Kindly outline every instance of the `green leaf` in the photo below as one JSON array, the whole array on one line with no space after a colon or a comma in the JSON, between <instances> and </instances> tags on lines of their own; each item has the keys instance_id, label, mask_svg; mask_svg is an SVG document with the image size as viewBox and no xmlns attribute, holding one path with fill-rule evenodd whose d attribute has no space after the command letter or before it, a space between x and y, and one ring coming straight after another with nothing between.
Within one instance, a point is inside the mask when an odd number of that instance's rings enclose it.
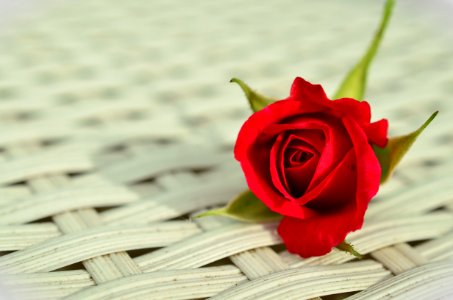
<instances>
[{"instance_id":1,"label":"green leaf","mask_svg":"<svg viewBox=\"0 0 453 300\"><path fill-rule=\"evenodd\" d=\"M382 171L381 179L381 183L385 182L390 176L396 166L407 152L410 148L417 138L432 121L437 115L439 111L435 111L429 118L420 128L413 132L409 134L397 137L390 138L386 147L382 148L375 146L373 147L377 157L380 163Z\"/></svg>"},{"instance_id":2,"label":"green leaf","mask_svg":"<svg viewBox=\"0 0 453 300\"><path fill-rule=\"evenodd\" d=\"M368 69L377 52L384 33L389 21L395 1L393 0L387 0L385 6L381 22L376 33L375 34L373 39L367 50L361 59L350 71L340 86L333 99L336 99L346 97L362 100L365 92Z\"/></svg>"},{"instance_id":3,"label":"green leaf","mask_svg":"<svg viewBox=\"0 0 453 300\"><path fill-rule=\"evenodd\" d=\"M242 221L259 223L264 222L268 222L280 220L282 216L272 211L250 191L248 190L239 195L238 197L230 201L228 205L222 208L212 210L204 212L195 217L216 216L223 216L232 218L238 220Z\"/></svg>"},{"instance_id":4,"label":"green leaf","mask_svg":"<svg viewBox=\"0 0 453 300\"><path fill-rule=\"evenodd\" d=\"M233 78L229 81L236 83L240 86L249 102L250 106L254 112L256 112L262 109L275 101L274 99L264 96L258 93L253 90L246 84L241 80L236 78Z\"/></svg>"},{"instance_id":5,"label":"green leaf","mask_svg":"<svg viewBox=\"0 0 453 300\"><path fill-rule=\"evenodd\" d=\"M337 249L342 251L347 252L352 255L360 259L364 258L363 257L363 255L356 251L352 245L345 240L343 242L336 246Z\"/></svg>"}]
</instances>

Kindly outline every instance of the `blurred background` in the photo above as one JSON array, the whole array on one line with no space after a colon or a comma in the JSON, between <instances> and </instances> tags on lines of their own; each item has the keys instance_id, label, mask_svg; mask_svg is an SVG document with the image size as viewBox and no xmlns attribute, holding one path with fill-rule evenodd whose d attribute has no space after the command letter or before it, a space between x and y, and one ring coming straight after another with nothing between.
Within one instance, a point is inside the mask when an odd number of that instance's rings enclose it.
<instances>
[{"instance_id":1,"label":"blurred background","mask_svg":"<svg viewBox=\"0 0 453 300\"><path fill-rule=\"evenodd\" d=\"M381 16L384 1L366 0L291 0L269 1L245 0L221 1L192 0L74 1L20 1L0 0L0 162L3 150L13 145L38 141L44 145L70 140L73 145L107 143L120 139L142 139L159 143L182 141L231 147L234 143L238 129L250 112L240 89L228 82L231 77L238 77L265 94L278 98L287 97L293 77L300 76L314 83L321 83L331 96L347 71L360 56L369 42ZM434 135L427 134L415 148L431 148L422 154L438 158L450 157L452 147L453 41L452 31L453 0L399 0L381 48L369 75L367 98L374 107L374 119L389 117L392 134L405 133L417 127L436 109L442 112L429 129ZM109 161L97 153L100 167Z\"/></svg>"},{"instance_id":2,"label":"blurred background","mask_svg":"<svg viewBox=\"0 0 453 300\"><path fill-rule=\"evenodd\" d=\"M231 144L240 125L248 112L240 90L227 82L232 77L240 77L256 89L276 98L285 97L294 76L301 76L312 82L323 84L331 95L343 76L367 46L380 18L383 2L354 0L340 3L336 1L292 0L257 2L252 0L213 2L194 0L189 6L183 1L129 1L125 3L105 1L11 1L1 0L0 57L0 113L4 119L20 117L23 122L42 120L68 123L61 116L78 110L78 116L71 119L71 126L94 126L99 119L114 115L121 118L146 119L165 115L167 124L162 123L163 129L173 127L193 130ZM453 44L450 19L453 1L413 1L403 0L398 3L388 31L369 77L368 100L376 105L376 117L387 116L396 123L392 130L398 131L398 123L414 121L418 124L452 92ZM398 110L388 110L396 102L413 114L415 119L397 120ZM408 105L423 99L423 105ZM102 108L109 110L103 116Z\"/></svg>"}]
</instances>

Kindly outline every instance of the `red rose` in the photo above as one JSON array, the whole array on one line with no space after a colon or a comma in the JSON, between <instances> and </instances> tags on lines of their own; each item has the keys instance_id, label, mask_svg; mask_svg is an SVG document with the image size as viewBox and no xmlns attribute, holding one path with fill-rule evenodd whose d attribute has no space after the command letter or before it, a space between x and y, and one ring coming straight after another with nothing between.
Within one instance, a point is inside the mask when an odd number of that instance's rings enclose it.
<instances>
[{"instance_id":1,"label":"red rose","mask_svg":"<svg viewBox=\"0 0 453 300\"><path fill-rule=\"evenodd\" d=\"M371 124L370 104L349 98L344 98L333 101L328 99L321 85L313 85L301 78L295 78L289 97L271 104L251 116L244 124L240 131L235 147L235 157L240 162L250 190L273 211L284 216L277 230L288 250L303 257L318 256L330 252L332 248L343 242L348 233L361 228L368 203L377 192L380 184L381 169L377 158L372 148L372 144L382 147L386 146L388 122L384 119Z\"/></svg>"}]
</instances>

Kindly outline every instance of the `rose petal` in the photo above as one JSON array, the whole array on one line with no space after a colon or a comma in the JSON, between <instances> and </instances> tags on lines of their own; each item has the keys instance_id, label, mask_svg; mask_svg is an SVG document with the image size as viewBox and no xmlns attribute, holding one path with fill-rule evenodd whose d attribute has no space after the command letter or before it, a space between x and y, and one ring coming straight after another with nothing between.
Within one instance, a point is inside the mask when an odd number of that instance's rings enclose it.
<instances>
[{"instance_id":1,"label":"rose petal","mask_svg":"<svg viewBox=\"0 0 453 300\"><path fill-rule=\"evenodd\" d=\"M251 115L241 128L237 138L234 150L235 158L240 161L246 157L251 145L258 143L265 144L267 143L272 143L272 141L279 132L267 132L268 126L276 124L287 118L303 113L302 103L298 101L286 100L281 100L269 105L265 108ZM266 146L270 148L271 144L268 144Z\"/></svg>"},{"instance_id":2,"label":"rose petal","mask_svg":"<svg viewBox=\"0 0 453 300\"><path fill-rule=\"evenodd\" d=\"M371 146L368 142L368 138L358 124L352 118L344 118L343 122L347 130L350 134L356 158L357 178L356 205L357 208L354 220L354 229L361 228L365 212L368 206L368 204L378 191L380 183L381 169L379 162Z\"/></svg>"},{"instance_id":3,"label":"rose petal","mask_svg":"<svg viewBox=\"0 0 453 300\"><path fill-rule=\"evenodd\" d=\"M289 138L291 140L286 150L283 158L286 160L288 155L302 153L308 156L307 160L294 162L289 161L285 166L284 173L293 200L301 196L305 191L311 181L319 160L319 152L306 142L298 135L291 134Z\"/></svg>"},{"instance_id":4,"label":"rose petal","mask_svg":"<svg viewBox=\"0 0 453 300\"><path fill-rule=\"evenodd\" d=\"M372 123L370 123L365 129L365 131L369 141L374 144L382 148L386 146L388 141L387 133L388 129L388 121L387 119L383 119L376 122Z\"/></svg>"},{"instance_id":5,"label":"rose petal","mask_svg":"<svg viewBox=\"0 0 453 300\"><path fill-rule=\"evenodd\" d=\"M285 217L280 223L278 230L279 235L281 236L289 252L298 254L303 257L319 256L329 253L331 249L343 241L348 233L361 227L363 222L363 218L357 218L357 214L356 189L356 182L359 182L357 177L356 170L350 168L355 159L356 153L351 149L344 159L323 183L317 187L318 193L316 199L306 204L320 213L314 216L303 220L296 218Z\"/></svg>"},{"instance_id":6,"label":"rose petal","mask_svg":"<svg viewBox=\"0 0 453 300\"><path fill-rule=\"evenodd\" d=\"M285 151L284 160L284 167L287 168L292 168L299 167L306 163L307 162L314 156L313 151L309 150L309 151L305 150L301 147L290 147Z\"/></svg>"},{"instance_id":7,"label":"rose petal","mask_svg":"<svg viewBox=\"0 0 453 300\"><path fill-rule=\"evenodd\" d=\"M388 121L384 119L370 124L371 116L370 104L365 101L358 101L354 99L348 98L342 98L337 100L333 101L333 105L332 112L333 113L341 117L346 117L353 118L365 131L369 141L381 147L385 147L387 140Z\"/></svg>"},{"instance_id":8,"label":"rose petal","mask_svg":"<svg viewBox=\"0 0 453 300\"><path fill-rule=\"evenodd\" d=\"M304 142L309 145L318 152L322 152L324 148L325 140L325 136L323 130L319 128L310 128L309 125L305 125L301 122L294 124L275 124L270 126L263 131L263 134L266 135L271 136L280 134L284 132L296 136L300 140Z\"/></svg>"},{"instance_id":9,"label":"rose petal","mask_svg":"<svg viewBox=\"0 0 453 300\"><path fill-rule=\"evenodd\" d=\"M305 205L315 210L328 210L330 206L336 208L340 205L348 201L354 200L354 192L353 194L356 181L355 176L350 167L354 161L355 155L354 151L351 149L335 167L336 168L331 169L328 175L322 181L312 188L307 189L306 193L299 198L296 199L300 205ZM339 182L345 186L342 186L336 183ZM315 205L318 201L321 205ZM320 207L323 203L325 207Z\"/></svg>"},{"instance_id":10,"label":"rose petal","mask_svg":"<svg viewBox=\"0 0 453 300\"><path fill-rule=\"evenodd\" d=\"M259 135L271 124L276 124L285 119L303 114L314 113L319 113L326 110L333 104L327 97L321 85L314 85L297 76L291 88L290 96L286 99L274 102L263 109L251 115L247 121L243 125L239 133L234 152L237 160L241 160L250 145L254 143Z\"/></svg>"},{"instance_id":11,"label":"rose petal","mask_svg":"<svg viewBox=\"0 0 453 300\"><path fill-rule=\"evenodd\" d=\"M304 130L302 131L295 131L289 135L290 142L285 150L284 156L285 162L284 167L295 167L300 165L308 161L314 156L319 156L320 150L322 151L323 147L323 143L321 138L317 137L318 141L307 138L313 131Z\"/></svg>"},{"instance_id":12,"label":"rose petal","mask_svg":"<svg viewBox=\"0 0 453 300\"><path fill-rule=\"evenodd\" d=\"M311 181L312 175L316 167L318 158L319 156L317 151L296 135L281 133L278 136L274 144L271 149L269 165L272 182L278 191L287 199L293 201L303 193L308 185ZM291 151L309 153L312 157L307 161L302 163L300 162L295 163L287 162L287 157Z\"/></svg>"},{"instance_id":13,"label":"rose petal","mask_svg":"<svg viewBox=\"0 0 453 300\"><path fill-rule=\"evenodd\" d=\"M351 147L352 145L348 136L348 135L340 121L333 118L327 115L319 118L321 119L307 118L301 119L294 123L301 127L322 130L324 138L324 143L322 151L320 155L317 167L310 184L307 189L307 191L311 190L323 180L329 174L332 169L344 156Z\"/></svg>"},{"instance_id":14,"label":"rose petal","mask_svg":"<svg viewBox=\"0 0 453 300\"><path fill-rule=\"evenodd\" d=\"M312 178L315 171L318 160L318 155L317 157L312 158L305 163L301 165L293 167L289 167L285 169L285 172L289 187L293 198L298 198L302 196L305 192L307 188L310 183Z\"/></svg>"},{"instance_id":15,"label":"rose petal","mask_svg":"<svg viewBox=\"0 0 453 300\"><path fill-rule=\"evenodd\" d=\"M350 221L354 216L355 210L353 204L340 210L332 211L327 214L318 214L312 217L303 220L296 218L288 217L284 217L280 223L277 231L283 240L286 247L289 252L294 253L306 258L309 257L323 255L329 253L332 249L346 238L347 233L352 230Z\"/></svg>"},{"instance_id":16,"label":"rose petal","mask_svg":"<svg viewBox=\"0 0 453 300\"><path fill-rule=\"evenodd\" d=\"M304 130L316 130L322 132L322 135L318 134L318 136L323 136L323 147L318 146L319 138L313 140L312 144L310 140L306 139L305 140L316 148L322 148L318 165L311 184L310 183L309 189L313 188L316 185L330 172L332 165L336 165L344 156L351 147L352 145L350 141L349 136L340 120L338 120L331 116L322 114L316 117L301 117L291 120L292 124L275 124L265 129L264 132L270 136L278 134L286 131L297 132L297 136L302 139L304 139Z\"/></svg>"},{"instance_id":17,"label":"rose petal","mask_svg":"<svg viewBox=\"0 0 453 300\"><path fill-rule=\"evenodd\" d=\"M365 101L358 101L354 99L350 98L343 98L332 101L333 105L332 106L332 112L340 117L340 118L345 116L353 118L354 120L362 126L369 124L371 117L371 112L369 103Z\"/></svg>"},{"instance_id":18,"label":"rose petal","mask_svg":"<svg viewBox=\"0 0 453 300\"><path fill-rule=\"evenodd\" d=\"M254 146L247 152L246 158L240 161L249 189L272 210L283 215L305 218L314 214L314 212L309 208L302 207L297 203L286 198L272 185L272 180L270 175L270 171L269 159L270 151L258 146Z\"/></svg>"},{"instance_id":19,"label":"rose petal","mask_svg":"<svg viewBox=\"0 0 453 300\"><path fill-rule=\"evenodd\" d=\"M310 192L318 192L311 201L305 203L305 205L317 211L325 212L338 209L351 202L355 202L357 176L355 164L356 157L354 151L351 149L341 162L339 163L317 188Z\"/></svg>"},{"instance_id":20,"label":"rose petal","mask_svg":"<svg viewBox=\"0 0 453 300\"><path fill-rule=\"evenodd\" d=\"M314 156L319 154L319 151L308 142L304 140L304 138L297 135L290 133L288 138L288 142L283 156L284 160L284 166L287 167L298 166L304 163ZM305 157L299 156L303 154L307 154L309 156L303 156Z\"/></svg>"},{"instance_id":21,"label":"rose petal","mask_svg":"<svg viewBox=\"0 0 453 300\"><path fill-rule=\"evenodd\" d=\"M272 182L275 187L283 196L289 200L294 200L293 196L290 194L290 190L284 171L285 167L283 158L285 149L290 141L285 133L278 134L278 136L274 144L271 149L269 162L270 168L270 173Z\"/></svg>"},{"instance_id":22,"label":"rose petal","mask_svg":"<svg viewBox=\"0 0 453 300\"><path fill-rule=\"evenodd\" d=\"M325 108L330 106L330 101L326 95L321 85L317 84L312 84L300 77L296 77L292 85L290 93L290 97L291 99L303 102L306 108L311 111L312 110L319 111Z\"/></svg>"}]
</instances>

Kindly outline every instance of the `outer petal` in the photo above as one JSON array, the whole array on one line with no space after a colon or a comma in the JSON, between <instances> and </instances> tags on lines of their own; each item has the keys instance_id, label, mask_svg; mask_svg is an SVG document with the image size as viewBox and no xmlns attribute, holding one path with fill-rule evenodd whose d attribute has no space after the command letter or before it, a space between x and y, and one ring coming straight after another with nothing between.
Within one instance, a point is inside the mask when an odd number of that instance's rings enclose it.
<instances>
[{"instance_id":1,"label":"outer petal","mask_svg":"<svg viewBox=\"0 0 453 300\"><path fill-rule=\"evenodd\" d=\"M371 114L370 105L365 101L358 101L354 99L348 98L343 98L333 101L333 108L332 112L341 117L348 117L354 119L363 129L368 137L368 141L381 147L385 147L388 140L387 135L388 125L388 121L385 119L372 123L370 123L371 118Z\"/></svg>"},{"instance_id":2,"label":"outer petal","mask_svg":"<svg viewBox=\"0 0 453 300\"><path fill-rule=\"evenodd\" d=\"M341 210L332 212L328 214L318 215L304 220L288 217L284 217L280 223L278 228L278 232L287 248L289 252L297 254L303 257L320 256L329 253L332 249L346 238L347 233L351 231L350 219L354 217L354 206L352 205Z\"/></svg>"},{"instance_id":3,"label":"outer petal","mask_svg":"<svg viewBox=\"0 0 453 300\"><path fill-rule=\"evenodd\" d=\"M345 116L353 118L356 122L362 126L369 125L371 118L371 112L369 103L365 101L358 101L354 99L350 98L343 98L332 101L333 105L332 112L340 117L345 117Z\"/></svg>"},{"instance_id":4,"label":"outer petal","mask_svg":"<svg viewBox=\"0 0 453 300\"><path fill-rule=\"evenodd\" d=\"M382 119L382 120L372 123L369 124L365 129L365 131L369 141L374 144L375 144L380 147L384 147L387 145L388 139L387 135L388 129L388 120L386 119Z\"/></svg>"},{"instance_id":5,"label":"outer petal","mask_svg":"<svg viewBox=\"0 0 453 300\"><path fill-rule=\"evenodd\" d=\"M353 230L361 228L365 212L368 206L368 204L378 191L380 183L381 169L379 162L371 146L368 142L368 138L357 123L352 118L344 118L343 122L347 130L350 134L353 145L353 147L357 160L356 159L357 178L356 205L357 208L355 217L356 223Z\"/></svg>"},{"instance_id":6,"label":"outer petal","mask_svg":"<svg viewBox=\"0 0 453 300\"><path fill-rule=\"evenodd\" d=\"M300 77L296 77L292 85L290 93L290 97L291 99L303 102L308 109L309 106L309 110L318 111L325 109L326 107L330 107L331 102L326 95L321 85L317 84L312 84Z\"/></svg>"}]
</instances>

